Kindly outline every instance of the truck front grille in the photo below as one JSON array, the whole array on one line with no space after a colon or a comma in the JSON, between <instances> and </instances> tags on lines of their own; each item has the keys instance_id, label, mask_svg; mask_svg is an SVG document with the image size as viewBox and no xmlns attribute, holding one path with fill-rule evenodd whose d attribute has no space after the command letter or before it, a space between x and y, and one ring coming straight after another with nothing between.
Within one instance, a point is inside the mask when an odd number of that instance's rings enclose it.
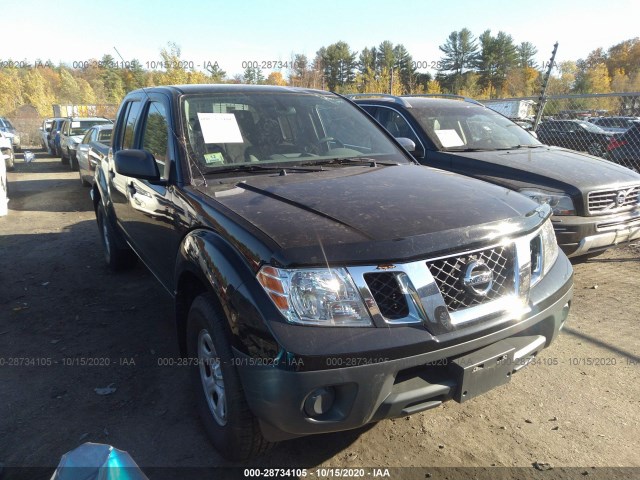
<instances>
[{"instance_id":1,"label":"truck front grille","mask_svg":"<svg viewBox=\"0 0 640 480\"><path fill-rule=\"evenodd\" d=\"M449 257L426 263L443 297L449 312L453 312L494 300L506 295L514 293L515 288L514 250L512 245L497 247L490 249L459 256ZM467 270L474 261L483 262L490 270L494 281L489 291L483 295L479 295L463 284L463 278Z\"/></svg>"},{"instance_id":2,"label":"truck front grille","mask_svg":"<svg viewBox=\"0 0 640 480\"><path fill-rule=\"evenodd\" d=\"M619 189L613 189L591 192L588 195L588 209L590 214L594 214L611 213L626 209L632 208L640 203L640 186L635 186L631 187L626 187Z\"/></svg>"},{"instance_id":3,"label":"truck front grille","mask_svg":"<svg viewBox=\"0 0 640 480\"><path fill-rule=\"evenodd\" d=\"M381 314L386 318L390 320L395 320L408 316L409 310L406 298L398 282L396 273L392 272L377 272L364 275L365 280L377 304Z\"/></svg>"}]
</instances>

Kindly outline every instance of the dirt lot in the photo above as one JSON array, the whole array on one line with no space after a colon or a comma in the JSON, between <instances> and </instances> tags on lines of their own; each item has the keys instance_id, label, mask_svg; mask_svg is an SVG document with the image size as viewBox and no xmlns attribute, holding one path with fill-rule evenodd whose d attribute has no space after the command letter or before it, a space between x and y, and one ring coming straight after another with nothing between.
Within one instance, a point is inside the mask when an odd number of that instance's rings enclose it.
<instances>
[{"instance_id":1,"label":"dirt lot","mask_svg":"<svg viewBox=\"0 0 640 480\"><path fill-rule=\"evenodd\" d=\"M16 172L9 174L9 215L0 219L0 460L9 478L20 476L11 467L46 466L49 478L61 455L86 441L111 444L130 453L142 468L165 466L195 467L227 465L212 448L195 413L193 397L185 368L158 366L159 359L177 357L171 302L150 273L141 266L123 275L111 275L103 265L101 247L87 189L82 187L76 172L70 172L58 161L38 152L38 161L27 165L18 157ZM575 267L575 297L567 328L537 362L517 374L511 383L463 405L452 402L413 417L381 422L359 431L285 441L254 465L263 467L462 467L518 467L553 479L552 472L540 472L531 465L543 461L555 467L576 467L588 474L590 467L640 467L640 328L640 245L616 249ZM111 386L117 390L109 395L98 395L94 389ZM79 365L81 357L100 365Z\"/></svg>"}]
</instances>

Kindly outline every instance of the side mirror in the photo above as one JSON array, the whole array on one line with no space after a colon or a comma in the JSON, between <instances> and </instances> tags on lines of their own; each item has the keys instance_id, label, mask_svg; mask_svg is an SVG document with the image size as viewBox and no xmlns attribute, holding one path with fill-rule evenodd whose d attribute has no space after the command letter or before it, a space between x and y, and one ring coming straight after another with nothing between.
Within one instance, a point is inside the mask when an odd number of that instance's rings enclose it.
<instances>
[{"instance_id":1,"label":"side mirror","mask_svg":"<svg viewBox=\"0 0 640 480\"><path fill-rule=\"evenodd\" d=\"M416 145L414 141L408 138L404 137L399 137L395 139L400 143L400 145L404 148L410 153L411 153L414 158L419 159L424 158L425 154L424 149L420 146Z\"/></svg>"},{"instance_id":2,"label":"side mirror","mask_svg":"<svg viewBox=\"0 0 640 480\"><path fill-rule=\"evenodd\" d=\"M160 180L160 176L155 159L152 154L144 150L127 149L116 152L114 157L115 169L117 173L125 176L154 182Z\"/></svg>"},{"instance_id":3,"label":"side mirror","mask_svg":"<svg viewBox=\"0 0 640 480\"><path fill-rule=\"evenodd\" d=\"M409 152L411 153L415 152L416 148L416 145L414 141L406 137L399 137L395 139L399 144Z\"/></svg>"}]
</instances>

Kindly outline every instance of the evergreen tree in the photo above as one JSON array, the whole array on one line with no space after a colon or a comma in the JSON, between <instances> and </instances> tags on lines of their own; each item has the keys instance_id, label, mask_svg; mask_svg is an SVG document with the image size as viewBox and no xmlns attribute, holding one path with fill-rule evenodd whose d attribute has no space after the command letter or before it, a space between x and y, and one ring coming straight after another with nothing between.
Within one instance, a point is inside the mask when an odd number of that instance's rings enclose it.
<instances>
[{"instance_id":1,"label":"evergreen tree","mask_svg":"<svg viewBox=\"0 0 640 480\"><path fill-rule=\"evenodd\" d=\"M470 30L464 28L457 32L455 31L451 33L444 44L438 48L445 54L441 59L443 78L446 82L451 90L455 92L459 91L462 87L463 81L463 75L465 71L474 68L477 63L478 55L478 45ZM449 74L444 73L449 71Z\"/></svg>"}]
</instances>

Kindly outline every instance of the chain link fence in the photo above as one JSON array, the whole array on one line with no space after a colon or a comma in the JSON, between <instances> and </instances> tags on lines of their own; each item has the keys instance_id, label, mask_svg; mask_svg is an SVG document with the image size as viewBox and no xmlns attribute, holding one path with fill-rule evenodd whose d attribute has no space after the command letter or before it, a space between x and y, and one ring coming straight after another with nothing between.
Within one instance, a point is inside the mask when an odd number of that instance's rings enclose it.
<instances>
[{"instance_id":1,"label":"chain link fence","mask_svg":"<svg viewBox=\"0 0 640 480\"><path fill-rule=\"evenodd\" d=\"M534 130L542 143L563 147L601 157L640 172L640 92L626 93L567 95L546 96L542 101L537 97L515 98L483 101L486 105L515 120L526 128ZM538 125L533 125L535 105L531 109L531 102L541 103L543 109L541 119Z\"/></svg>"}]
</instances>

